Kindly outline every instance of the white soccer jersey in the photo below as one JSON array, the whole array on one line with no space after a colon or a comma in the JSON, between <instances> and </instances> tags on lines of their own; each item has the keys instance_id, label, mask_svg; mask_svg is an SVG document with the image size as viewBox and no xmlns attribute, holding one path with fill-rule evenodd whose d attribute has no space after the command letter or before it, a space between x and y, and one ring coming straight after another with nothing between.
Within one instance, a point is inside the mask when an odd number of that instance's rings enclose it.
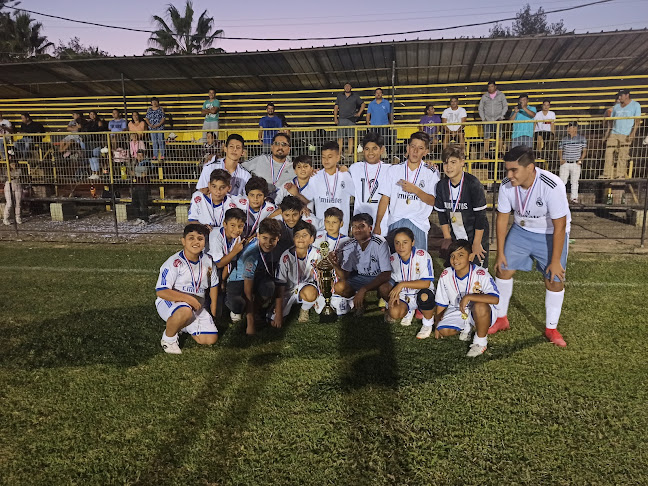
<instances>
[{"instance_id":1,"label":"white soccer jersey","mask_svg":"<svg viewBox=\"0 0 648 486\"><path fill-rule=\"evenodd\" d=\"M351 165L349 169L354 185L354 214L367 213L371 215L375 224L379 201L381 197L379 189L385 185L387 174L391 165L381 162L374 164L369 164L365 162L358 162ZM386 235L388 226L388 218L384 216L381 225L381 233Z\"/></svg>"},{"instance_id":2,"label":"white soccer jersey","mask_svg":"<svg viewBox=\"0 0 648 486\"><path fill-rule=\"evenodd\" d=\"M228 242L225 233L224 226L211 231L209 238L209 249L208 253L216 264L229 253L232 247L238 241L240 241L240 236Z\"/></svg>"},{"instance_id":3,"label":"white soccer jersey","mask_svg":"<svg viewBox=\"0 0 648 486\"><path fill-rule=\"evenodd\" d=\"M379 190L381 194L390 197L389 210L389 225L397 222L402 219L407 219L427 234L430 228L429 217L434 207L420 200L415 194L405 192L397 183L401 180L407 180L415 184L425 192L431 195L436 196L436 186L439 180L438 172L429 168L421 162L417 170L410 170L407 162L390 166L384 186L382 184Z\"/></svg>"},{"instance_id":4,"label":"white soccer jersey","mask_svg":"<svg viewBox=\"0 0 648 486\"><path fill-rule=\"evenodd\" d=\"M314 246L317 248L320 248L323 242L327 241L329 245L329 251L334 251L343 246L351 238L344 234L340 233L337 238L332 237L324 230L318 232L315 238Z\"/></svg>"},{"instance_id":5,"label":"white soccer jersey","mask_svg":"<svg viewBox=\"0 0 648 486\"><path fill-rule=\"evenodd\" d=\"M278 189L276 195L274 199L276 207L279 207L284 198L291 195L286 188L286 183ZM295 177L292 182L297 188L300 193L310 184L310 181L300 188L297 178ZM310 211L314 213L314 204L311 200L307 206Z\"/></svg>"},{"instance_id":6,"label":"white soccer jersey","mask_svg":"<svg viewBox=\"0 0 648 486\"><path fill-rule=\"evenodd\" d=\"M193 262L188 260L185 256L183 250L176 253L166 260L160 269L159 277L156 286L156 291L165 290L174 290L199 297L203 297L207 289L218 285L219 281L217 272L211 256L203 253L199 257L198 261Z\"/></svg>"},{"instance_id":7,"label":"white soccer jersey","mask_svg":"<svg viewBox=\"0 0 648 486\"><path fill-rule=\"evenodd\" d=\"M495 296L499 298L499 292L494 280L486 269L471 263L469 272L461 279L457 277L453 268L449 267L442 272L437 283L437 287L435 299L437 305L448 308L448 311L458 310L461 299L466 295L479 293Z\"/></svg>"},{"instance_id":8,"label":"white soccer jersey","mask_svg":"<svg viewBox=\"0 0 648 486\"><path fill-rule=\"evenodd\" d=\"M561 218L566 216L567 221L566 232L570 232L571 215L566 194L566 189L560 178L552 173L536 167L536 176L532 185L528 190L512 186L508 178L502 180L498 197L498 211L502 213L509 213L514 210L514 222L529 232L541 234L553 234L554 228L552 220Z\"/></svg>"},{"instance_id":9,"label":"white soccer jersey","mask_svg":"<svg viewBox=\"0 0 648 486\"><path fill-rule=\"evenodd\" d=\"M305 198L314 202L315 210L315 214L318 218L323 220L326 209L333 207L337 207L343 211L344 217L342 229L347 230L350 219L350 199L354 194L354 187L351 175L347 172L340 172L338 169L334 175L327 174L325 170L321 170L311 178L309 184L303 189L301 193Z\"/></svg>"},{"instance_id":10,"label":"white soccer jersey","mask_svg":"<svg viewBox=\"0 0 648 486\"><path fill-rule=\"evenodd\" d=\"M361 275L374 277L383 272L391 272L390 254L388 242L381 235L372 235L364 251L357 240L353 239L348 240L338 251L338 258L342 269L348 272L356 272Z\"/></svg>"},{"instance_id":11,"label":"white soccer jersey","mask_svg":"<svg viewBox=\"0 0 648 486\"><path fill-rule=\"evenodd\" d=\"M196 191L192 196L191 204L188 213L188 220L191 222L197 222L214 227L222 226L226 210L238 207L235 200L229 196L226 196L222 203L218 204L213 203L209 195L204 195L201 191Z\"/></svg>"},{"instance_id":12,"label":"white soccer jersey","mask_svg":"<svg viewBox=\"0 0 648 486\"><path fill-rule=\"evenodd\" d=\"M396 251L390 256L391 266L391 279L397 282L423 280L429 280L430 284L429 288L433 289L434 276L432 259L428 252L424 250L413 248L411 256L404 262ZM420 289L410 289L406 288L402 293L406 295L416 295Z\"/></svg>"},{"instance_id":13,"label":"white soccer jersey","mask_svg":"<svg viewBox=\"0 0 648 486\"><path fill-rule=\"evenodd\" d=\"M260 209L257 211L252 210L249 206L249 201L247 197L243 196L234 197L233 200L237 207L241 209L245 212L247 217L243 235L247 237L255 233L258 229L260 222L262 221L272 214L276 209L275 205L271 202L265 201Z\"/></svg>"},{"instance_id":14,"label":"white soccer jersey","mask_svg":"<svg viewBox=\"0 0 648 486\"><path fill-rule=\"evenodd\" d=\"M444 110L441 117L448 123L460 123L462 119L467 117L467 113L465 109L461 107L458 107L457 110L452 110L450 107ZM448 129L452 131L456 131L460 129L462 125L447 125Z\"/></svg>"},{"instance_id":15,"label":"white soccer jersey","mask_svg":"<svg viewBox=\"0 0 648 486\"><path fill-rule=\"evenodd\" d=\"M231 196L246 195L245 186L247 182L251 177L251 174L241 166L238 164L233 174L231 172L231 189L229 193ZM209 162L204 165L196 187L198 190L209 187L210 177L213 170L218 169L222 169L227 170L225 166L224 158L216 159L215 155Z\"/></svg>"},{"instance_id":16,"label":"white soccer jersey","mask_svg":"<svg viewBox=\"0 0 648 486\"><path fill-rule=\"evenodd\" d=\"M298 258L294 247L287 250L282 254L277 272L277 282L285 285L289 293L299 290L305 284L313 284L317 287L317 275L316 266L321 260L320 250L312 246L310 246L307 254L304 259Z\"/></svg>"}]
</instances>

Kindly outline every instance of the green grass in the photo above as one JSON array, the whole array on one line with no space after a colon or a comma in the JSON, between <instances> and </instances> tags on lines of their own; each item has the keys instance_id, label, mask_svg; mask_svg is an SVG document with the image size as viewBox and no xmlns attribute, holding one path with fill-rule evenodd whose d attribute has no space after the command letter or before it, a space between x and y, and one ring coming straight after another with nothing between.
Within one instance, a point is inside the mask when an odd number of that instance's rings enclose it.
<instances>
[{"instance_id":1,"label":"green grass","mask_svg":"<svg viewBox=\"0 0 648 486\"><path fill-rule=\"evenodd\" d=\"M0 483L9 485L96 484L228 484L237 485L372 484L646 484L648 480L646 322L647 258L570 255L567 293L560 327L569 345L558 350L541 337L544 321L544 291L538 273L519 274L509 315L513 330L492 336L486 356L471 361L464 357L467 345L455 339L416 341L417 327L386 326L377 311L360 320L348 317L333 325L299 324L292 318L281 331L266 329L254 340L245 339L240 328L229 327L216 347L202 348L187 340L183 356L166 356L158 345L163 326L152 303L158 266L175 250L171 247L60 245L14 243L0 245L0 331L3 341L0 353Z\"/></svg>"}]
</instances>

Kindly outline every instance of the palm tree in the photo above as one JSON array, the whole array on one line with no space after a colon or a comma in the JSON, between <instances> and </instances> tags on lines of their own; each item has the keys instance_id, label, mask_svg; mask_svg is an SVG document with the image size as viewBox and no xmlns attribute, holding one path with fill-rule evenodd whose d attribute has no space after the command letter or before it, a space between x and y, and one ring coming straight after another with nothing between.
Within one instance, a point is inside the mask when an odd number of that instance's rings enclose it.
<instances>
[{"instance_id":1,"label":"palm tree","mask_svg":"<svg viewBox=\"0 0 648 486\"><path fill-rule=\"evenodd\" d=\"M53 43L47 41L47 37L41 34L41 30L43 27L42 23L36 21L26 12L18 11L13 14L13 17L8 14L2 14L0 17L0 45L2 48L2 56L4 60L18 59L28 57L41 56L45 55L47 50L53 47Z\"/></svg>"},{"instance_id":2,"label":"palm tree","mask_svg":"<svg viewBox=\"0 0 648 486\"><path fill-rule=\"evenodd\" d=\"M203 11L196 23L195 30L193 30L194 10L191 0L187 0L185 6L184 17L174 5L168 4L166 16L170 22L171 27L162 17L155 15L153 19L158 28L149 39L150 48L146 49L145 54L161 55L184 54L210 54L224 52L224 49L211 47L215 40L223 34L223 29L214 30L214 17L208 17L207 10Z\"/></svg>"}]
</instances>

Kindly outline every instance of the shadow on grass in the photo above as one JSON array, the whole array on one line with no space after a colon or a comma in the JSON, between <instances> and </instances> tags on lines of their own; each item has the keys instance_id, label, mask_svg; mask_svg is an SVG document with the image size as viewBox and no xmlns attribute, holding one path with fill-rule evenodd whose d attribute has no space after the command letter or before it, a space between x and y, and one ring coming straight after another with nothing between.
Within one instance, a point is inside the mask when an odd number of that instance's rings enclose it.
<instances>
[{"instance_id":1,"label":"shadow on grass","mask_svg":"<svg viewBox=\"0 0 648 486\"><path fill-rule=\"evenodd\" d=\"M545 323L540 320L523 305L517 297L511 297L511 304L518 309L521 314L525 317L532 326L544 334L545 328Z\"/></svg>"},{"instance_id":2,"label":"shadow on grass","mask_svg":"<svg viewBox=\"0 0 648 486\"><path fill-rule=\"evenodd\" d=\"M1 325L0 330L4 340L3 351L0 355L0 367L26 369L88 366L102 364L129 367L137 365L160 353L159 341L163 328L163 322L157 318L149 305L77 312L39 322L32 322L21 325Z\"/></svg>"}]
</instances>

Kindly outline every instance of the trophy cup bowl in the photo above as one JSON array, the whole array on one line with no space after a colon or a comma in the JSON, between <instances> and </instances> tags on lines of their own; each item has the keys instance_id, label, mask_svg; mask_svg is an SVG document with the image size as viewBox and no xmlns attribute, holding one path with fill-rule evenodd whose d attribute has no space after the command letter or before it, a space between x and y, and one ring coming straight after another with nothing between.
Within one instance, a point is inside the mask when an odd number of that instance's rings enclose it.
<instances>
[{"instance_id":1,"label":"trophy cup bowl","mask_svg":"<svg viewBox=\"0 0 648 486\"><path fill-rule=\"evenodd\" d=\"M331 298L333 293L334 275L334 271L333 266L329 259L329 244L325 240L320 247L320 252L322 256L322 260L317 264L318 276L318 280L320 291L325 300L325 304L320 314L320 323L329 323L337 320L337 314L331 305Z\"/></svg>"}]
</instances>

